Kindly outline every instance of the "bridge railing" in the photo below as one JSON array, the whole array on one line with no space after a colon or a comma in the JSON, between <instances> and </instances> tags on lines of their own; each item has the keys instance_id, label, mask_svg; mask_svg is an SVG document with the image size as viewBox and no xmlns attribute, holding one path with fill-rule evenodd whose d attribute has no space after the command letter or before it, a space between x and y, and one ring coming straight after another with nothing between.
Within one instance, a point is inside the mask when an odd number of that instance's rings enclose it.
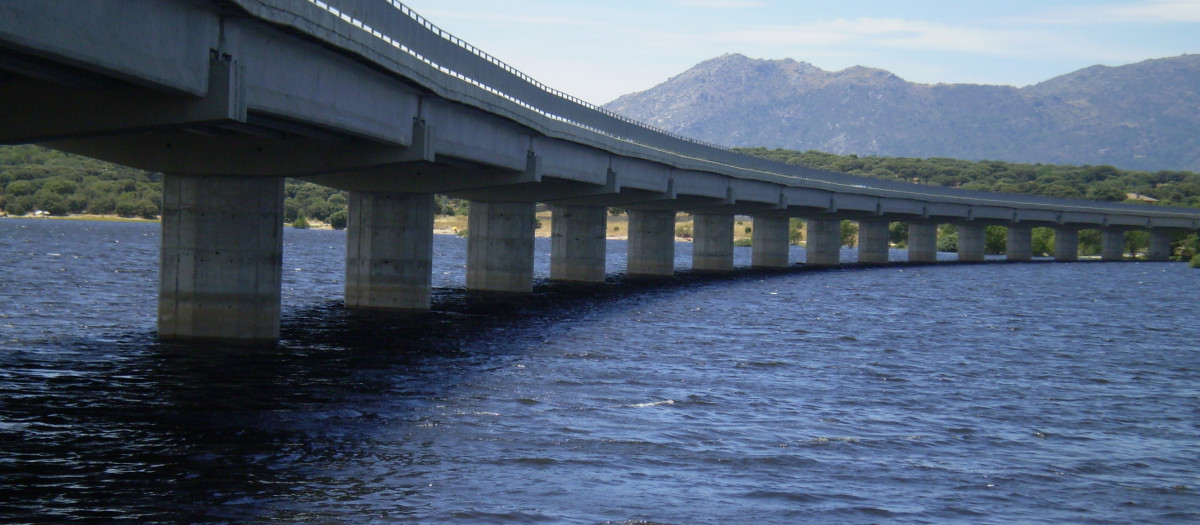
<instances>
[{"instance_id":1,"label":"bridge railing","mask_svg":"<svg viewBox=\"0 0 1200 525\"><path fill-rule=\"evenodd\" d=\"M602 135L689 159L695 159L761 175L772 180L786 179L796 186L808 185L898 197L980 205L1040 208L1097 213L1133 213L1148 216L1200 217L1198 210L1074 199L1062 199L1038 196L1002 194L882 180L823 171L779 163L738 153L724 146L691 138L639 122L548 86L437 26L398 0L301 0L333 15L343 23L372 36L378 43L416 59L438 76L449 77L501 98L519 112L566 124L583 131ZM278 4L280 0L232 0L238 3ZM442 86L445 79L430 78Z\"/></svg>"}]
</instances>

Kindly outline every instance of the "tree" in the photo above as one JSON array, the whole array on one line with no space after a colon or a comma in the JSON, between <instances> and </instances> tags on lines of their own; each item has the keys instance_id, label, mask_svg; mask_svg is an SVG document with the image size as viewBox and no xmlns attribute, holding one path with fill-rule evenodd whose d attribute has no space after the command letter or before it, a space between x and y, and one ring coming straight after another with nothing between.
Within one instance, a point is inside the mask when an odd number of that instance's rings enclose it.
<instances>
[{"instance_id":1,"label":"tree","mask_svg":"<svg viewBox=\"0 0 1200 525\"><path fill-rule=\"evenodd\" d=\"M1005 253L1007 249L1007 228L993 225L985 227L985 253L996 255Z\"/></svg>"},{"instance_id":2,"label":"tree","mask_svg":"<svg viewBox=\"0 0 1200 525\"><path fill-rule=\"evenodd\" d=\"M859 226L856 222L848 220L842 220L840 226L840 237L842 246L851 247L855 247L857 244L859 230Z\"/></svg>"},{"instance_id":3,"label":"tree","mask_svg":"<svg viewBox=\"0 0 1200 525\"><path fill-rule=\"evenodd\" d=\"M908 224L904 222L894 222L889 224L888 229L888 236L890 244L899 246L907 244L908 232Z\"/></svg>"},{"instance_id":4,"label":"tree","mask_svg":"<svg viewBox=\"0 0 1200 525\"><path fill-rule=\"evenodd\" d=\"M343 210L339 210L329 216L328 221L331 227L335 229L344 229L347 227L348 219L348 213Z\"/></svg>"},{"instance_id":5,"label":"tree","mask_svg":"<svg viewBox=\"0 0 1200 525\"><path fill-rule=\"evenodd\" d=\"M1032 253L1036 256L1051 256L1055 255L1054 248L1054 229L1042 227L1037 227L1032 229Z\"/></svg>"},{"instance_id":6,"label":"tree","mask_svg":"<svg viewBox=\"0 0 1200 525\"><path fill-rule=\"evenodd\" d=\"M1149 233L1141 230L1134 230L1125 233L1124 249L1132 258L1137 259L1138 253L1148 249L1149 245Z\"/></svg>"}]
</instances>

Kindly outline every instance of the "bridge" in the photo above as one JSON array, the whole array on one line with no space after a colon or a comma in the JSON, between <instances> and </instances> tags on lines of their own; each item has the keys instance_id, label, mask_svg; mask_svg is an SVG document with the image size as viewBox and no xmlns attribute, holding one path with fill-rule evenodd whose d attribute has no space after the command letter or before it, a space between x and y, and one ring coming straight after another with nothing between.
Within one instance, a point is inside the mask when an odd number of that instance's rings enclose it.
<instances>
[{"instance_id":1,"label":"bridge","mask_svg":"<svg viewBox=\"0 0 1200 525\"><path fill-rule=\"evenodd\" d=\"M435 193L470 199L467 289L517 293L532 292L535 205L543 202L552 208L551 280L593 282L604 280L606 207L629 210L628 276L669 276L673 273L675 216L683 210L694 214L693 270L719 272L733 270L733 217L748 214L754 221L752 259L755 267L788 267L788 219L802 216L808 223L807 265L839 265L840 221L859 221L861 263L887 263L889 222L908 223L910 262L936 261L938 224L959 226L959 261L983 261L985 226L1008 227L1007 260L1030 260L1032 227L1054 227L1056 258L1075 260L1080 229L1101 230L1103 260L1121 260L1126 230L1150 231L1150 260L1167 260L1171 232L1200 230L1200 210L986 193L860 178L770 162L645 126L546 86L432 24L396 0L89 0L5 0L0 7L0 143L33 143L164 174L158 327L160 338L278 340L281 306L283 178L296 177L349 191L345 302L348 308L429 309Z\"/></svg>"}]
</instances>

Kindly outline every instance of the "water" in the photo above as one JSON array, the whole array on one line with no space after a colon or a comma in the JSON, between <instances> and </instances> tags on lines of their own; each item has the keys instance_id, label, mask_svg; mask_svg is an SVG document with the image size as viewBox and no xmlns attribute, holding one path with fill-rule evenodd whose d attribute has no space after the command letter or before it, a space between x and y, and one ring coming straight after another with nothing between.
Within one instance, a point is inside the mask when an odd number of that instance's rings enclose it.
<instances>
[{"instance_id":1,"label":"water","mask_svg":"<svg viewBox=\"0 0 1200 525\"><path fill-rule=\"evenodd\" d=\"M435 312L425 315L347 313L340 305L344 233L286 230L283 340L270 350L157 343L154 338L158 225L0 219L0 519L7 521L357 522L554 523L1194 523L1200 520L1200 303L1195 296L1200 273L1181 264L1123 263L940 265L763 273L744 270L727 279L684 274L666 282L631 283L615 278L599 287L540 286L533 297L504 299L464 293L464 240L442 235L435 240ZM623 271L624 242L611 241L610 271ZM538 240L538 276L548 275L548 243ZM680 244L680 268L687 268L687 244ZM748 263L748 250L738 248L739 265Z\"/></svg>"}]
</instances>

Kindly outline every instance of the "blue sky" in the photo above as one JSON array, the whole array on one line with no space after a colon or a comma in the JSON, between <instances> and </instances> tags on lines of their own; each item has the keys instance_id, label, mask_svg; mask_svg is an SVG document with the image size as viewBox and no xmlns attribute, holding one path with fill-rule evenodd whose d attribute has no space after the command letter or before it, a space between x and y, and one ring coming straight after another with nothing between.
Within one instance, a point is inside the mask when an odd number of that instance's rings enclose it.
<instances>
[{"instance_id":1,"label":"blue sky","mask_svg":"<svg viewBox=\"0 0 1200 525\"><path fill-rule=\"evenodd\" d=\"M407 5L437 25L550 86L602 105L623 94L648 89L704 60L730 52L765 59L794 58L831 71L859 65L886 69L913 83L977 83L1025 86L1095 64L1116 66L1148 59L1200 52L1200 0L789 0L403 0Z\"/></svg>"}]
</instances>

